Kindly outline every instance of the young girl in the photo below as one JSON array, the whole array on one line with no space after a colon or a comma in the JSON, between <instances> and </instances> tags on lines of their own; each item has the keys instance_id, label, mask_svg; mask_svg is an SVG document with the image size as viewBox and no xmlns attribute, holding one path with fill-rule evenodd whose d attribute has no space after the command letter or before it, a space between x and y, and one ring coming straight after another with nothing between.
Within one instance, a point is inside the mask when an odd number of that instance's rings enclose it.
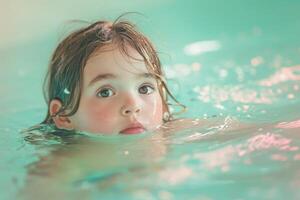
<instances>
[{"instance_id":1,"label":"young girl","mask_svg":"<svg viewBox=\"0 0 300 200\"><path fill-rule=\"evenodd\" d=\"M60 42L53 54L44 85L44 93L48 106L48 112L44 124L54 125L59 129L109 134L115 133L124 134L134 134L146 131L152 131L159 127L164 123L169 121L174 118L170 112L168 101L168 97L171 97L176 103L184 108L172 95L168 89L157 53L148 38L138 31L136 29L134 25L126 21L120 21L119 18L114 22L102 21L98 21L86 27L80 29L72 33Z\"/></svg>"}]
</instances>

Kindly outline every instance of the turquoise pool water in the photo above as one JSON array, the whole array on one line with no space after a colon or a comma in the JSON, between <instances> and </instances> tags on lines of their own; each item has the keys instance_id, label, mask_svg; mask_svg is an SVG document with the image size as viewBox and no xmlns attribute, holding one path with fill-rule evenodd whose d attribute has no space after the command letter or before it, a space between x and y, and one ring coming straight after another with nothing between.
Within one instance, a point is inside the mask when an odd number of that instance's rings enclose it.
<instances>
[{"instance_id":1,"label":"turquoise pool water","mask_svg":"<svg viewBox=\"0 0 300 200\"><path fill-rule=\"evenodd\" d=\"M228 1L175 2L166 0L129 3L105 3L107 9L100 3L92 1L83 4L78 2L70 9L68 3L60 4L54 2L42 6L29 1L26 5L8 5L1 17L12 23L3 23L4 28L0 48L2 69L0 75L1 106L0 119L1 138L0 143L0 165L1 169L0 192L0 199L163 199L300 199L300 170L299 110L300 70L299 13L300 3L296 1ZM139 11L145 14L146 18L139 16L129 17L138 22L139 27L153 40L160 52L170 86L178 99L190 109L181 116L191 118L195 121L182 121L177 123L186 124L187 128L165 133L151 133L127 137L98 137L83 135L72 135L61 137L34 132L32 137L21 134L22 130L40 122L44 118L46 107L43 100L41 86L50 55L57 42L70 28L64 26L63 21L76 18L92 20L105 17L113 19L119 14L128 10ZM207 118L209 123L202 126L202 120Z\"/></svg>"}]
</instances>

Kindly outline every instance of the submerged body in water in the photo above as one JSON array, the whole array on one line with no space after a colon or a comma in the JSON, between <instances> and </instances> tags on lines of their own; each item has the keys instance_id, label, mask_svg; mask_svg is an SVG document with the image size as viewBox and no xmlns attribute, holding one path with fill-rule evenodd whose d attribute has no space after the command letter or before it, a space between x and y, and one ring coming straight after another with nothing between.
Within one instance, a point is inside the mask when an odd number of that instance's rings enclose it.
<instances>
[{"instance_id":1,"label":"submerged body in water","mask_svg":"<svg viewBox=\"0 0 300 200\"><path fill-rule=\"evenodd\" d=\"M62 199L96 199L100 197L107 199L114 199L116 192L125 199L225 199L233 199L237 198L250 199L280 199L284 198L293 199L300 198L300 193L296 190L300 185L299 179L300 153L299 126L296 122L267 124L243 124L232 118L228 117L223 119L218 118L206 120L197 119L193 120L183 119L167 123L155 132L128 136L117 135L105 136L83 133L62 135L50 133L48 138L36 131L27 132L25 137L32 143L36 144L37 152L40 153L38 161L30 165L26 184L19 196L29 199L33 197L48 199L55 197ZM36 191L37 186L40 190Z\"/></svg>"}]
</instances>

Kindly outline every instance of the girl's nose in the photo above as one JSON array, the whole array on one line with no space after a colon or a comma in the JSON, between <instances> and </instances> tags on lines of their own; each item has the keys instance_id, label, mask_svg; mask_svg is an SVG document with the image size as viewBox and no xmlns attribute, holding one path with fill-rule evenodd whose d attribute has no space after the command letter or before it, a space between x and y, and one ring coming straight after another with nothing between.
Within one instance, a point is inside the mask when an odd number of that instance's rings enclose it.
<instances>
[{"instance_id":1,"label":"girl's nose","mask_svg":"<svg viewBox=\"0 0 300 200\"><path fill-rule=\"evenodd\" d=\"M139 96L134 93L128 92L129 93L124 93L122 101L123 101L123 107L122 105L120 112L121 110L121 115L125 116L129 116L139 114L137 113L141 112L141 99L139 99Z\"/></svg>"},{"instance_id":2,"label":"girl's nose","mask_svg":"<svg viewBox=\"0 0 300 200\"><path fill-rule=\"evenodd\" d=\"M138 114L139 113L141 109L140 106L139 106L135 104L136 105L124 105L121 109L121 114L124 116L129 116L134 114Z\"/></svg>"}]
</instances>

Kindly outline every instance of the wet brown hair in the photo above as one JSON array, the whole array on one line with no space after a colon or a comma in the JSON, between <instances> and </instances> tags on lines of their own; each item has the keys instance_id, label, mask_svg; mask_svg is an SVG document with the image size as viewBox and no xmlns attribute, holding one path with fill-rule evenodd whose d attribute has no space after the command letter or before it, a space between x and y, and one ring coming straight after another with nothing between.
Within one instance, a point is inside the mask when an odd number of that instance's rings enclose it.
<instances>
[{"instance_id":1,"label":"wet brown hair","mask_svg":"<svg viewBox=\"0 0 300 200\"><path fill-rule=\"evenodd\" d=\"M122 20L120 16L118 19L113 22L105 21L98 21L71 33L59 43L52 56L48 69L44 83L44 96L48 106L48 110L46 118L42 123L53 124L53 117L57 115L64 116L70 116L76 113L78 109L80 101L83 84L83 72L87 61L94 52L97 51L106 45L112 44L117 46L123 54L131 58L127 48L128 46L134 49L142 56L143 60L146 64L148 71L157 77L158 86L160 94L163 100L163 105L168 114L170 119L174 116L170 113L168 99L170 97L179 105L185 108L184 106L177 101L168 89L162 70L160 60L155 49L147 37L137 30L135 26L132 23ZM53 116L50 115L50 101L56 98L62 102L62 106L58 112Z\"/></svg>"}]
</instances>

